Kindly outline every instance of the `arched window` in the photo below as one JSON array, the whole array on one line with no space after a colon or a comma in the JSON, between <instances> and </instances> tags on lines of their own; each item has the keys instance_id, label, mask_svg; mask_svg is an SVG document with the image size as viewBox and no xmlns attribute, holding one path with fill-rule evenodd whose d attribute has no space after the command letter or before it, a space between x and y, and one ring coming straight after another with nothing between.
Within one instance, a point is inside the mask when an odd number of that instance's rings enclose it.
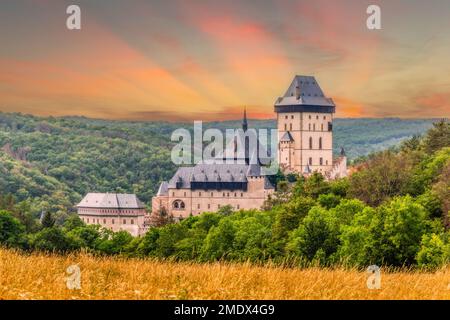
<instances>
[{"instance_id":1,"label":"arched window","mask_svg":"<svg viewBox=\"0 0 450 320\"><path fill-rule=\"evenodd\" d=\"M185 203L181 200L175 200L173 203L173 209L178 210L184 210L185 208Z\"/></svg>"},{"instance_id":2,"label":"arched window","mask_svg":"<svg viewBox=\"0 0 450 320\"><path fill-rule=\"evenodd\" d=\"M319 140L319 149L322 149L322 137L320 137Z\"/></svg>"},{"instance_id":3,"label":"arched window","mask_svg":"<svg viewBox=\"0 0 450 320\"><path fill-rule=\"evenodd\" d=\"M292 122L290 125L290 131L292 131Z\"/></svg>"},{"instance_id":4,"label":"arched window","mask_svg":"<svg viewBox=\"0 0 450 320\"><path fill-rule=\"evenodd\" d=\"M309 140L309 149L312 149L312 137L310 137Z\"/></svg>"}]
</instances>

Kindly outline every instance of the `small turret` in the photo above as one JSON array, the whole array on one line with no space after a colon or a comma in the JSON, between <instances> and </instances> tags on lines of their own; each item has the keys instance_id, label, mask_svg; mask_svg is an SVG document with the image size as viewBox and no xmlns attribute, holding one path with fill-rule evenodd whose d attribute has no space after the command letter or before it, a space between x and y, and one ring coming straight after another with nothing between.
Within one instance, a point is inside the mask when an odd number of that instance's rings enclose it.
<instances>
[{"instance_id":1,"label":"small turret","mask_svg":"<svg viewBox=\"0 0 450 320\"><path fill-rule=\"evenodd\" d=\"M242 126L243 131L246 132L248 129L248 125L246 113L246 108L244 108L244 114Z\"/></svg>"}]
</instances>

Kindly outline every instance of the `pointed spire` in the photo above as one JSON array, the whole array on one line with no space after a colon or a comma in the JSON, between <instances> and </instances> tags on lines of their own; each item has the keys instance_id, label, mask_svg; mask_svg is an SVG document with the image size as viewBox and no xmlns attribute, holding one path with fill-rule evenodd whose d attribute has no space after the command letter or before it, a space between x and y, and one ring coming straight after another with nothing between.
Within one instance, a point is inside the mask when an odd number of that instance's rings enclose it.
<instances>
[{"instance_id":1,"label":"pointed spire","mask_svg":"<svg viewBox=\"0 0 450 320\"><path fill-rule=\"evenodd\" d=\"M244 114L242 126L243 131L246 132L248 128L247 117L246 113L246 109L244 106Z\"/></svg>"},{"instance_id":2,"label":"pointed spire","mask_svg":"<svg viewBox=\"0 0 450 320\"><path fill-rule=\"evenodd\" d=\"M340 155L344 157L346 156L346 155L345 151L343 147L341 147Z\"/></svg>"}]
</instances>

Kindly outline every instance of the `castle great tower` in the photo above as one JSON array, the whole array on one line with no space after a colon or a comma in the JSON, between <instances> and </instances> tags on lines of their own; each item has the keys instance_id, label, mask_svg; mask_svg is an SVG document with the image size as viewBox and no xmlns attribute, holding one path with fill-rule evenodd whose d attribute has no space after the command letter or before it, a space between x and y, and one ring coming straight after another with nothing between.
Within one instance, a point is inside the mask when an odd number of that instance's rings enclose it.
<instances>
[{"instance_id":1,"label":"castle great tower","mask_svg":"<svg viewBox=\"0 0 450 320\"><path fill-rule=\"evenodd\" d=\"M312 172L317 171L325 175L331 172L333 168L332 138L333 126L333 115L335 112L335 105L331 98L327 98L324 94L316 80L313 76L302 76L296 75L285 94L277 99L274 107L277 114L278 142L278 160L281 168L286 172L296 172L302 174L308 174Z\"/></svg>"}]
</instances>

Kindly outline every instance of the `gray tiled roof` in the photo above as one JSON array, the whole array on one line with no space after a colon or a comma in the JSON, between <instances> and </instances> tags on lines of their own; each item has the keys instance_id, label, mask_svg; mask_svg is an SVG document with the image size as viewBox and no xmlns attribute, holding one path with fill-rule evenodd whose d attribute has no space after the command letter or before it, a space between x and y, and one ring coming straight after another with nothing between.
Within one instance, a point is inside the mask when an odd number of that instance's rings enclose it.
<instances>
[{"instance_id":1,"label":"gray tiled roof","mask_svg":"<svg viewBox=\"0 0 450 320\"><path fill-rule=\"evenodd\" d=\"M325 96L322 90L316 80L313 76L304 76L296 75L291 84L286 92L283 97L278 98L274 106L302 105L315 106L335 106L335 105L332 99ZM298 87L300 95L299 99L297 99L296 92Z\"/></svg>"},{"instance_id":2,"label":"gray tiled roof","mask_svg":"<svg viewBox=\"0 0 450 320\"><path fill-rule=\"evenodd\" d=\"M286 142L284 141L289 142L294 141L293 137L292 136L289 131L286 131L283 135L280 140L281 141Z\"/></svg>"},{"instance_id":3,"label":"gray tiled roof","mask_svg":"<svg viewBox=\"0 0 450 320\"><path fill-rule=\"evenodd\" d=\"M168 183L167 181L163 181L160 185L159 190L158 188L157 196L161 196L168 195Z\"/></svg>"},{"instance_id":4,"label":"gray tiled roof","mask_svg":"<svg viewBox=\"0 0 450 320\"><path fill-rule=\"evenodd\" d=\"M179 168L168 184L168 188L176 188L179 181L180 185L179 188L191 188L191 181L202 182L246 182L248 176L261 176L261 167L257 164L247 165L249 164L239 164L235 163L231 164L223 163L217 164L199 164L193 167L183 167ZM273 188L269 181L266 184L266 189ZM267 177L265 177L266 181Z\"/></svg>"},{"instance_id":5,"label":"gray tiled roof","mask_svg":"<svg viewBox=\"0 0 450 320\"><path fill-rule=\"evenodd\" d=\"M128 194L106 193L88 193L81 201L77 206L78 207L102 208L125 209L138 209L145 208L145 205L139 200L135 194Z\"/></svg>"}]
</instances>

